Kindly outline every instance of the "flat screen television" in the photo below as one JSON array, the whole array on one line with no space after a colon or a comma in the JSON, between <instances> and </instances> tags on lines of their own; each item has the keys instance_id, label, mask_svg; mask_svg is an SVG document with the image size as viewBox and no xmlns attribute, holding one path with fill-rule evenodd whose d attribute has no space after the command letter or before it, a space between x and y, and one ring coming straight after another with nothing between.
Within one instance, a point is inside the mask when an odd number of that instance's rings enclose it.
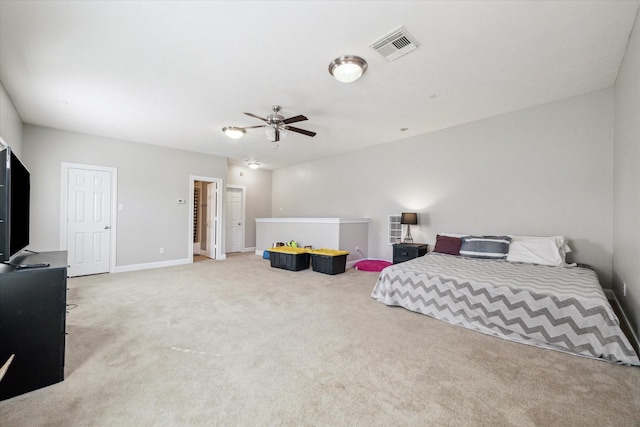
<instances>
[{"instance_id":1,"label":"flat screen television","mask_svg":"<svg viewBox=\"0 0 640 427\"><path fill-rule=\"evenodd\" d=\"M0 153L0 262L7 262L26 247L29 243L30 190L30 173L13 152L10 147L6 147Z\"/></svg>"}]
</instances>

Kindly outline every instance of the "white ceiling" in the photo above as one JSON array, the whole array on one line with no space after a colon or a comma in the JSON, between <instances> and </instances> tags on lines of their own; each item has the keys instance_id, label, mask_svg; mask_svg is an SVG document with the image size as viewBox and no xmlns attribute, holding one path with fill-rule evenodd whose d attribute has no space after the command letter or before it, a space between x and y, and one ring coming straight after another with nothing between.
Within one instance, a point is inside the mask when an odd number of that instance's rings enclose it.
<instances>
[{"instance_id":1,"label":"white ceiling","mask_svg":"<svg viewBox=\"0 0 640 427\"><path fill-rule=\"evenodd\" d=\"M368 146L392 141L613 86L639 6L639 1L229 1L202 2L16 1L0 0L0 78L25 123L229 157L231 163L243 164L246 159L259 161L266 168L273 169ZM250 112L265 117L273 104L282 105L285 118L304 113L310 120L293 125L317 132L314 138L290 133L274 152L262 129L248 130L244 138L232 141L221 132L223 126L251 126L263 123L241 113ZM421 43L418 49L390 63L368 46L402 24ZM351 84L338 83L327 71L330 61L345 54L362 56L370 66L361 80Z\"/></svg>"}]
</instances>

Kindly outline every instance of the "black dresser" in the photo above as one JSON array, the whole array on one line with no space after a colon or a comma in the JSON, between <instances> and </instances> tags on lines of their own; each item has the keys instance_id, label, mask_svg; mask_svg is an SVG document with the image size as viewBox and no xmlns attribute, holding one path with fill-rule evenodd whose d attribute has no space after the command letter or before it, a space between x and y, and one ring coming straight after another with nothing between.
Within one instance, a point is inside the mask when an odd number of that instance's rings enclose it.
<instances>
[{"instance_id":1,"label":"black dresser","mask_svg":"<svg viewBox=\"0 0 640 427\"><path fill-rule=\"evenodd\" d=\"M64 377L67 272L67 251L58 251L19 255L8 264L0 264L0 367L14 354L13 360L4 376L0 381L0 401L62 381ZM38 264L47 262L49 267L25 268L16 268L17 264Z\"/></svg>"}]
</instances>

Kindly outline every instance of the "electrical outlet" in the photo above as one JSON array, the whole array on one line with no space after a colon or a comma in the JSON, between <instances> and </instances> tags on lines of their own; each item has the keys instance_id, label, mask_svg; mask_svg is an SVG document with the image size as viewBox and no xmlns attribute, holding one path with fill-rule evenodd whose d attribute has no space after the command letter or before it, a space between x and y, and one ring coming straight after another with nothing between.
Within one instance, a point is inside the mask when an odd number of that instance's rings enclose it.
<instances>
[{"instance_id":1,"label":"electrical outlet","mask_svg":"<svg viewBox=\"0 0 640 427\"><path fill-rule=\"evenodd\" d=\"M356 253L359 249L359 248L357 245L355 249L356 251Z\"/></svg>"},{"instance_id":2,"label":"electrical outlet","mask_svg":"<svg viewBox=\"0 0 640 427\"><path fill-rule=\"evenodd\" d=\"M164 248L160 248L159 251L160 254L164 254Z\"/></svg>"},{"instance_id":3,"label":"electrical outlet","mask_svg":"<svg viewBox=\"0 0 640 427\"><path fill-rule=\"evenodd\" d=\"M627 297L626 296L626 282L623 282L623 296Z\"/></svg>"}]
</instances>

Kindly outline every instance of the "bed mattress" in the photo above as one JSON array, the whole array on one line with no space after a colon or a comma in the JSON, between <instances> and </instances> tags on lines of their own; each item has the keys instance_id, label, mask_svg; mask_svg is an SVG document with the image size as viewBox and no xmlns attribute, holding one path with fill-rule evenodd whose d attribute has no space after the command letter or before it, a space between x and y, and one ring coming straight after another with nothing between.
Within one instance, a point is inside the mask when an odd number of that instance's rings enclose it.
<instances>
[{"instance_id":1,"label":"bed mattress","mask_svg":"<svg viewBox=\"0 0 640 427\"><path fill-rule=\"evenodd\" d=\"M548 266L464 257L431 253L410 261L390 266L381 271L372 293L373 298L387 305L398 306L483 333L517 342L621 364L640 366L640 361L629 341L620 328L619 321L606 298L594 271L587 268L564 266Z\"/></svg>"}]
</instances>

